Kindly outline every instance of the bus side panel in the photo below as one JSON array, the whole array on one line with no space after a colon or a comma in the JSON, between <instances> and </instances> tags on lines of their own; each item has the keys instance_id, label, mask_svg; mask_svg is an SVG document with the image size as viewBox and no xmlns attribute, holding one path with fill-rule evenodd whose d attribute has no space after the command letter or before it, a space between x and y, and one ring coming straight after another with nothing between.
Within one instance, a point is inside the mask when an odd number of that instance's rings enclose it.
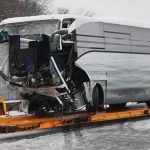
<instances>
[{"instance_id":1,"label":"bus side panel","mask_svg":"<svg viewBox=\"0 0 150 150\"><path fill-rule=\"evenodd\" d=\"M98 50L101 51L105 49L105 41L104 36L103 23L87 23L80 26L80 27L76 29L76 45L78 57L88 51L94 50Z\"/></svg>"},{"instance_id":2,"label":"bus side panel","mask_svg":"<svg viewBox=\"0 0 150 150\"><path fill-rule=\"evenodd\" d=\"M130 52L132 51L131 46L131 40L130 27L126 26L113 24L105 23L104 24L104 29L105 45L105 50L107 51L111 51L126 52Z\"/></svg>"},{"instance_id":3,"label":"bus side panel","mask_svg":"<svg viewBox=\"0 0 150 150\"><path fill-rule=\"evenodd\" d=\"M140 28L134 27L130 27L131 33L131 40L132 50L133 52L146 53L150 53L150 29Z\"/></svg>"},{"instance_id":4,"label":"bus side panel","mask_svg":"<svg viewBox=\"0 0 150 150\"><path fill-rule=\"evenodd\" d=\"M150 53L150 29L121 25L116 24L95 22L96 23L87 23L81 26L76 29L76 46L78 50L78 57L86 52L93 50L104 51L102 50L110 51L121 52Z\"/></svg>"},{"instance_id":5,"label":"bus side panel","mask_svg":"<svg viewBox=\"0 0 150 150\"><path fill-rule=\"evenodd\" d=\"M149 100L150 94L150 75L149 77L150 71L150 55L144 54L121 53L102 52L89 52L80 57L76 62L76 64L80 65L83 69L84 68L87 73L91 75L95 75L99 76L99 78L105 74L106 74L107 78L107 90L105 103L108 104L113 104L129 102L134 101L144 101Z\"/></svg>"},{"instance_id":6,"label":"bus side panel","mask_svg":"<svg viewBox=\"0 0 150 150\"><path fill-rule=\"evenodd\" d=\"M0 76L0 97L4 97L6 101L7 100L15 100L20 98L20 95L18 90L17 87L12 86L10 85L6 85L6 81ZM4 42L6 43L0 43L0 71L1 71L7 76L9 76L9 42Z\"/></svg>"},{"instance_id":7,"label":"bus side panel","mask_svg":"<svg viewBox=\"0 0 150 150\"><path fill-rule=\"evenodd\" d=\"M8 76L9 74L8 70L9 62L9 57L8 59L9 53L9 43L7 42L5 43L0 43L0 71L1 71ZM2 96L6 99L10 98L9 97L9 90L6 85L6 81L0 76L0 96Z\"/></svg>"}]
</instances>

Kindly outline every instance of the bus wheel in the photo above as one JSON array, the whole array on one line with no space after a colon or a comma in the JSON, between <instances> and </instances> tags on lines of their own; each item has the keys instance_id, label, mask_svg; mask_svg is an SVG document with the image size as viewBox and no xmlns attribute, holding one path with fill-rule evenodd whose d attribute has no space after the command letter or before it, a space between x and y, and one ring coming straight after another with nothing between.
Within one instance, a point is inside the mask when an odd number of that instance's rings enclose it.
<instances>
[{"instance_id":1,"label":"bus wheel","mask_svg":"<svg viewBox=\"0 0 150 150\"><path fill-rule=\"evenodd\" d=\"M96 114L97 108L98 107L96 107L89 102L86 106L86 112L92 114Z\"/></svg>"},{"instance_id":2,"label":"bus wheel","mask_svg":"<svg viewBox=\"0 0 150 150\"><path fill-rule=\"evenodd\" d=\"M112 104L108 105L111 107L109 108L114 108L118 109L121 108L125 108L126 104L127 103L121 103L119 104Z\"/></svg>"},{"instance_id":3,"label":"bus wheel","mask_svg":"<svg viewBox=\"0 0 150 150\"><path fill-rule=\"evenodd\" d=\"M99 111L100 105L103 105L103 93L102 89L100 85L96 85L94 88L92 95L93 103L92 110L94 114L95 114L98 109Z\"/></svg>"}]
</instances>

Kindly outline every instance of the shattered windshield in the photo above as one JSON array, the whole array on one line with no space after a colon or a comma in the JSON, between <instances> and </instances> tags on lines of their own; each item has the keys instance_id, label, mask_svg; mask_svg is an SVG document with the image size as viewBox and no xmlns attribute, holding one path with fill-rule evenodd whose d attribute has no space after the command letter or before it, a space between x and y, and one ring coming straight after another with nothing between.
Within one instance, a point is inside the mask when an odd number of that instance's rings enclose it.
<instances>
[{"instance_id":1,"label":"shattered windshield","mask_svg":"<svg viewBox=\"0 0 150 150\"><path fill-rule=\"evenodd\" d=\"M54 20L50 20L34 21L27 22L17 23L9 24L5 25L5 31L8 31L9 34L14 35L22 35L22 36L26 35L43 34L51 35L52 33L60 28L60 20L52 19Z\"/></svg>"}]
</instances>

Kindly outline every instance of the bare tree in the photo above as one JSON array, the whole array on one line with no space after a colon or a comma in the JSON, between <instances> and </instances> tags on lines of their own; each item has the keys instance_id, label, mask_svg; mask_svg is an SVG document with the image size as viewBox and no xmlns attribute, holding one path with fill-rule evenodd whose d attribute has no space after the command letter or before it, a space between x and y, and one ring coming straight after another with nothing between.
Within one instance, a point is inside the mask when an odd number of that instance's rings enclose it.
<instances>
[{"instance_id":1,"label":"bare tree","mask_svg":"<svg viewBox=\"0 0 150 150\"><path fill-rule=\"evenodd\" d=\"M57 8L57 13L60 14L69 14L70 12L70 10L66 8Z\"/></svg>"},{"instance_id":2,"label":"bare tree","mask_svg":"<svg viewBox=\"0 0 150 150\"><path fill-rule=\"evenodd\" d=\"M90 17L94 16L94 13L93 12L89 10L79 9L77 12L78 15L86 16Z\"/></svg>"},{"instance_id":3,"label":"bare tree","mask_svg":"<svg viewBox=\"0 0 150 150\"><path fill-rule=\"evenodd\" d=\"M41 0L0 0L0 20L7 18L13 17L24 16L31 16L45 14L47 8L45 4L47 0L42 1L42 2L41 4Z\"/></svg>"}]
</instances>

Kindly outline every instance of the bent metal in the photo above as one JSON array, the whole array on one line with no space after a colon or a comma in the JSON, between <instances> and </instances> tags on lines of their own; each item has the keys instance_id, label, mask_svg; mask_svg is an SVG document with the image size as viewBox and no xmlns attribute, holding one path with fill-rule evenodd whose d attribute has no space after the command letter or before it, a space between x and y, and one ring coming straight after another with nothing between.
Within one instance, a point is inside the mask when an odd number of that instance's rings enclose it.
<instances>
[{"instance_id":1,"label":"bent metal","mask_svg":"<svg viewBox=\"0 0 150 150\"><path fill-rule=\"evenodd\" d=\"M150 69L150 26L143 24L132 23L102 18L93 18L65 15L57 15L55 16L41 16L14 18L4 20L0 24L0 76L1 88L0 95L6 99L6 101L20 99L26 101L28 105L28 112L36 115L47 114L54 112L58 113L71 112L85 110L94 113L98 110L105 109L105 106L109 105L111 107L125 107L127 102L145 102L150 105L149 96L150 98L150 79L149 75Z\"/></svg>"}]
</instances>

